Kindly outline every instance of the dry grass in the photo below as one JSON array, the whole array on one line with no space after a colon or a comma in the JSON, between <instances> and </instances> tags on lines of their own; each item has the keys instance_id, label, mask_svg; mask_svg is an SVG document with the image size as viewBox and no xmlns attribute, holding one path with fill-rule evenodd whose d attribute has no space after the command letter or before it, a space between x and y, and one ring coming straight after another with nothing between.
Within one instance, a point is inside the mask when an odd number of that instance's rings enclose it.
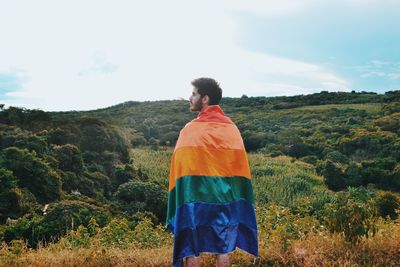
<instances>
[{"instance_id":1,"label":"dry grass","mask_svg":"<svg viewBox=\"0 0 400 267\"><path fill-rule=\"evenodd\" d=\"M353 266L400 266L400 223L381 226L381 230L375 236L364 239L357 245L348 245L341 234L317 233L311 233L299 240L292 240L289 250L283 250L278 239L260 242L260 258L254 261L253 257L239 250L235 251L232 255L233 266ZM5 246L0 252L0 266L34 266L38 267L51 266L97 266L101 267L112 266L171 266L172 250L171 246L154 249L122 249L101 247L93 248L61 249L51 246L47 248L43 248L36 250L23 252L18 255L7 251ZM206 254L202 256L202 266L215 266L215 259L213 255Z\"/></svg>"},{"instance_id":2,"label":"dry grass","mask_svg":"<svg viewBox=\"0 0 400 267\"><path fill-rule=\"evenodd\" d=\"M31 251L23 254L17 257L9 257L1 261L0 266L33 266L37 267L52 266L74 266L97 267L120 266L171 266L170 258L171 259L172 248L162 248L142 250L138 249L115 249L111 248L107 249L103 248L98 249L94 248L78 248L80 249L53 251L46 249L40 249L36 251Z\"/></svg>"}]
</instances>

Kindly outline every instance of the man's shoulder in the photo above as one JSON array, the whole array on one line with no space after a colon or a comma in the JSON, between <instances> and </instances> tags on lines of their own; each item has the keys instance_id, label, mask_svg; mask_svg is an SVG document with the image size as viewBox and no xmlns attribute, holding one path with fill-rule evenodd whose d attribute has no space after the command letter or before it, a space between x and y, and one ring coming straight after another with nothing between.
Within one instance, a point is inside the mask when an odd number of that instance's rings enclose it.
<instances>
[{"instance_id":1,"label":"man's shoulder","mask_svg":"<svg viewBox=\"0 0 400 267\"><path fill-rule=\"evenodd\" d=\"M195 119L187 123L181 130L181 132L190 133L197 132L197 135L205 134L209 134L212 132L216 133L219 132L234 133L239 135L240 137L240 131L234 122L232 121L227 117L230 121L211 120L207 120Z\"/></svg>"},{"instance_id":2,"label":"man's shoulder","mask_svg":"<svg viewBox=\"0 0 400 267\"><path fill-rule=\"evenodd\" d=\"M227 116L210 116L206 117L203 117L194 119L187 124L194 123L217 123L230 124L234 124L234 122Z\"/></svg>"},{"instance_id":3,"label":"man's shoulder","mask_svg":"<svg viewBox=\"0 0 400 267\"><path fill-rule=\"evenodd\" d=\"M181 131L177 142L176 147L197 146L201 147L202 146L210 148L225 148L244 149L243 141L239 130L237 126L233 123L224 123L212 121L203 121L193 120L185 125L185 126Z\"/></svg>"}]
</instances>

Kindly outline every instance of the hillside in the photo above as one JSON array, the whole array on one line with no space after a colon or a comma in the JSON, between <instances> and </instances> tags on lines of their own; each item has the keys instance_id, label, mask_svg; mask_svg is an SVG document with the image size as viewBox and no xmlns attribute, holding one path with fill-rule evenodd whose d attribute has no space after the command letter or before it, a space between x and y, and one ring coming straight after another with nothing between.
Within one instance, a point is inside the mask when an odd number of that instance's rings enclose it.
<instances>
[{"instance_id":1,"label":"hillside","mask_svg":"<svg viewBox=\"0 0 400 267\"><path fill-rule=\"evenodd\" d=\"M0 258L13 265L36 262L42 256L57 250L61 261L65 260L62 255L70 255L64 249L72 249L72 253L95 253L90 244L104 245L105 255L125 255L127 246L135 250L169 248L172 239L160 225L165 220L167 179L171 153L181 128L196 115L188 111L188 102L177 101L127 102L107 108L83 112L48 112L12 107L0 110L0 237L3 244L0 250ZM308 253L315 253L318 248L307 243L315 239L328 249L328 239L336 240L339 248L350 251L355 258L343 262L362 264L363 260L356 249L364 248L371 259L380 262L383 252L377 250L378 244L396 249L399 244L393 239L385 240L384 233L399 233L398 218L400 183L400 90L380 95L372 93L333 93L323 92L311 95L287 97L258 97L224 98L221 105L225 111L237 124L243 136L251 166L259 226L263 264L296 262L294 249L310 245ZM26 254L25 249L39 246L44 243L53 243L42 250ZM166 253L159 263L168 265L170 257ZM330 263L332 259L326 254L320 263ZM395 253L389 255L387 263L397 259ZM113 232L114 227L122 231Z\"/></svg>"}]
</instances>

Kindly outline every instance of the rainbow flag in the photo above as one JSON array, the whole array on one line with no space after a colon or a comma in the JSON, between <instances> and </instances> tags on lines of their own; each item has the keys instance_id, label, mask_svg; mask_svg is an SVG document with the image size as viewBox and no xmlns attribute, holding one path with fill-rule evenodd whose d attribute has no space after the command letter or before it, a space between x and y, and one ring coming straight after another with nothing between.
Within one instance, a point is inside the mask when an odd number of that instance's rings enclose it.
<instances>
[{"instance_id":1,"label":"rainbow flag","mask_svg":"<svg viewBox=\"0 0 400 267\"><path fill-rule=\"evenodd\" d=\"M237 247L253 255L258 258L258 241L254 202L250 171L247 156L239 130L218 105L212 105L202 110L197 118L188 123L181 131L172 157L169 181L168 206L166 224L174 235L173 266L181 266L183 257L198 255L203 252L219 254L232 252Z\"/></svg>"}]
</instances>

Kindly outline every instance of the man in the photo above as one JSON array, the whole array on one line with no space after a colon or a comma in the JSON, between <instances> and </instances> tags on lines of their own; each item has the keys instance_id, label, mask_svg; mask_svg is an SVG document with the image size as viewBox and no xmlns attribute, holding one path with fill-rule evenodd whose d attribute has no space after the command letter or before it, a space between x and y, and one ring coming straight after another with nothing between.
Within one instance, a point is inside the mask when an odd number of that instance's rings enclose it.
<instances>
[{"instance_id":1,"label":"man","mask_svg":"<svg viewBox=\"0 0 400 267\"><path fill-rule=\"evenodd\" d=\"M253 193L249 166L246 153L240 133L235 124L225 115L219 104L222 97L222 90L215 80L208 78L200 78L192 81L193 91L189 99L191 112L199 112L198 117L187 124L181 131L172 157L169 182L167 225L174 235L173 266L182 266L183 259L186 259L186 266L200 266L200 253L204 252L217 254L217 266L231 266L229 254L237 247L253 255L258 258L258 242Z\"/></svg>"}]
</instances>

